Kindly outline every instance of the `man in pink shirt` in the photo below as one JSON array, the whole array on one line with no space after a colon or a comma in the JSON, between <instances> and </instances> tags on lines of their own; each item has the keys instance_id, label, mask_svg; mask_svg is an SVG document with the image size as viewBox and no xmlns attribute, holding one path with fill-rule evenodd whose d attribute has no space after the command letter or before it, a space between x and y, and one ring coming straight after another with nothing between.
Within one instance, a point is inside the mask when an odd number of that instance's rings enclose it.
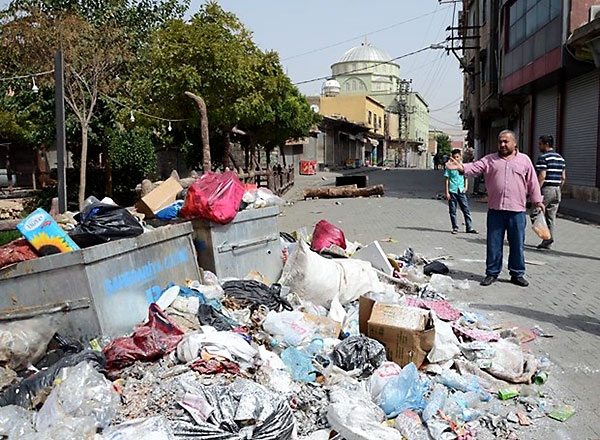
<instances>
[{"instance_id":1,"label":"man in pink shirt","mask_svg":"<svg viewBox=\"0 0 600 440\"><path fill-rule=\"evenodd\" d=\"M506 129L498 135L498 152L490 154L475 162L463 164L451 158L446 164L446 168L458 170L468 176L484 174L488 197L486 276L481 282L481 286L488 286L497 280L502 268L504 237L506 233L509 245L508 269L511 276L510 282L519 286L526 287L530 283L524 278L525 272L524 243L527 220L526 215L526 201L528 195L534 205L544 210L543 200L534 166L528 156L518 152L515 132Z\"/></svg>"}]
</instances>

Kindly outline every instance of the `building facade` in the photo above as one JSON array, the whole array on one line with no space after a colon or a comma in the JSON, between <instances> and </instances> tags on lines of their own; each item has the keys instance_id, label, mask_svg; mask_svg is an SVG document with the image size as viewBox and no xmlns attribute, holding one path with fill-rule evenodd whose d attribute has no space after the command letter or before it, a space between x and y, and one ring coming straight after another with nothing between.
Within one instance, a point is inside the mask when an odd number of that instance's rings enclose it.
<instances>
[{"instance_id":1,"label":"building facade","mask_svg":"<svg viewBox=\"0 0 600 440\"><path fill-rule=\"evenodd\" d=\"M531 0L505 0L497 2L485 0L465 0L459 25L451 28L460 36L459 44L451 49L457 54L464 72L464 96L461 112L464 128L469 131L469 143L475 147L477 156L496 150L497 134L504 129L512 129L517 133L519 148L535 161L538 155L537 142L540 135L554 136L557 151L564 156L567 163L567 183L562 194L598 203L600 182L600 15L595 1Z\"/></svg>"}]
</instances>

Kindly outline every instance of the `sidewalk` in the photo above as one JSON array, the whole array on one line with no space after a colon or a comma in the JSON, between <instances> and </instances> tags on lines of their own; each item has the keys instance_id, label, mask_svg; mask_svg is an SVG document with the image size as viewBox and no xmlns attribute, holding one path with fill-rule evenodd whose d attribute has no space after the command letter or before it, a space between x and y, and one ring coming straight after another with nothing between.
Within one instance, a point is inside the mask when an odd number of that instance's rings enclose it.
<instances>
[{"instance_id":1,"label":"sidewalk","mask_svg":"<svg viewBox=\"0 0 600 440\"><path fill-rule=\"evenodd\" d=\"M562 199L559 209L559 214L577 219L580 219L600 226L600 203L589 202L575 199Z\"/></svg>"}]
</instances>

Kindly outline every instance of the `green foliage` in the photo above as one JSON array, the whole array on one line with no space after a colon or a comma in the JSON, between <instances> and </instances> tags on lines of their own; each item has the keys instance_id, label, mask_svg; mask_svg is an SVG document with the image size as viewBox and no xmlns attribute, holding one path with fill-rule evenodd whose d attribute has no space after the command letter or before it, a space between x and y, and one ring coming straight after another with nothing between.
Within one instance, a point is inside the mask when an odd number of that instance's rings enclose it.
<instances>
[{"instance_id":1,"label":"green foliage","mask_svg":"<svg viewBox=\"0 0 600 440\"><path fill-rule=\"evenodd\" d=\"M123 130L113 131L110 136L109 145L109 155L112 168L113 184L113 189L115 197L122 201L127 201L129 204L133 199L135 187L139 183L156 169L156 159L154 146L152 140L152 133L148 130L141 128L136 128L131 130Z\"/></svg>"},{"instance_id":2,"label":"green foliage","mask_svg":"<svg viewBox=\"0 0 600 440\"><path fill-rule=\"evenodd\" d=\"M437 143L437 152L443 154L441 155L445 154L449 156L451 155L452 146L451 144L451 140L448 135L444 134L439 134L437 135L436 135L435 139Z\"/></svg>"},{"instance_id":3,"label":"green foliage","mask_svg":"<svg viewBox=\"0 0 600 440\"><path fill-rule=\"evenodd\" d=\"M4 245L10 242L19 238L21 238L21 233L17 230L10 230L8 231L0 231L0 246Z\"/></svg>"},{"instance_id":4,"label":"green foliage","mask_svg":"<svg viewBox=\"0 0 600 440\"><path fill-rule=\"evenodd\" d=\"M252 135L253 141L267 147L278 145L289 138L305 136L315 121L315 114L283 71L277 54L273 52L263 53L252 40L252 35L234 14L223 11L216 2L208 2L187 22L175 19L155 33L135 76L135 95L140 101L153 103L150 108L152 113L166 118L189 119L184 128L174 127L172 139L176 145L184 146L189 165L193 167L201 164L200 130L197 112L191 100L183 95L186 90L203 98L207 105L211 146L213 160L218 163L222 160L225 133L236 126Z\"/></svg>"}]
</instances>

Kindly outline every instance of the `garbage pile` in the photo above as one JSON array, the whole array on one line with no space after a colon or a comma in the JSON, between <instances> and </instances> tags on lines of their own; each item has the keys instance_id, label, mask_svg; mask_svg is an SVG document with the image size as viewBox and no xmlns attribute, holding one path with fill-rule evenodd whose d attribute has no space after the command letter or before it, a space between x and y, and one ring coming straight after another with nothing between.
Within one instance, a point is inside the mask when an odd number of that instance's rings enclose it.
<instances>
[{"instance_id":1,"label":"garbage pile","mask_svg":"<svg viewBox=\"0 0 600 440\"><path fill-rule=\"evenodd\" d=\"M166 287L158 300L149 306L147 319L129 334L112 340L72 341L63 338L51 316L0 324L0 438L32 440L201 439L321 440L422 439L526 438L541 417L566 421L575 409L561 406L543 393L551 364L547 358L537 358L526 349L526 343L542 333L513 326L492 324L482 315L455 308L448 299L454 289L470 289L468 281L453 280L441 260L424 258L409 248L399 255L384 255L377 241L365 247L347 241L342 231L322 221L310 237L303 230L281 236L282 247L288 256L279 282L268 285L256 279L221 279L205 270L203 279Z\"/></svg>"},{"instance_id":2,"label":"garbage pile","mask_svg":"<svg viewBox=\"0 0 600 440\"><path fill-rule=\"evenodd\" d=\"M233 221L239 211L285 205L285 201L266 188L259 188L255 185L242 184L235 173L229 171L222 174L208 172L196 178L180 179L174 171L172 177L156 186L150 186L147 193L132 207L127 208L118 205L108 196L99 201L94 195L87 198L81 211L76 213L70 212L50 214L39 207L16 226L25 238L16 240L0 247L0 269L15 263L62 252L68 252L101 244L138 236L154 228L153 222L162 222L155 226L161 226L179 221L202 218L220 224L227 224ZM188 186L183 187L180 182Z\"/></svg>"}]
</instances>

